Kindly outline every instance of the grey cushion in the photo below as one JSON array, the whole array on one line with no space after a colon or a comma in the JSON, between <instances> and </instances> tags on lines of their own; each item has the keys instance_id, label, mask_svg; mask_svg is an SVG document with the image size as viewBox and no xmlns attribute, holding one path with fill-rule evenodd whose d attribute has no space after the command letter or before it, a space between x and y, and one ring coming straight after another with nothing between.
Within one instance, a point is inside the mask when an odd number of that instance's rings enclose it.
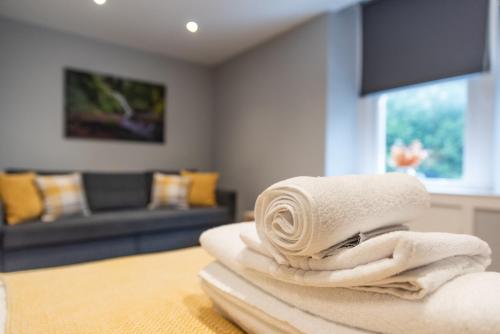
<instances>
[{"instance_id":1,"label":"grey cushion","mask_svg":"<svg viewBox=\"0 0 500 334\"><path fill-rule=\"evenodd\" d=\"M10 226L3 226L4 244L4 249L17 249L27 247L55 244L60 244L78 241L145 233L151 233L156 231L177 230L206 226L207 228L221 224L229 221L229 213L227 208L217 207L215 208L195 208L187 210L155 210L151 211L146 209L98 213L88 217L76 217L64 219L49 223L33 222Z\"/></svg>"},{"instance_id":2,"label":"grey cushion","mask_svg":"<svg viewBox=\"0 0 500 334\"><path fill-rule=\"evenodd\" d=\"M146 174L147 173L83 173L83 180L90 211L95 212L135 208L145 208L148 204L151 185Z\"/></svg>"}]
</instances>

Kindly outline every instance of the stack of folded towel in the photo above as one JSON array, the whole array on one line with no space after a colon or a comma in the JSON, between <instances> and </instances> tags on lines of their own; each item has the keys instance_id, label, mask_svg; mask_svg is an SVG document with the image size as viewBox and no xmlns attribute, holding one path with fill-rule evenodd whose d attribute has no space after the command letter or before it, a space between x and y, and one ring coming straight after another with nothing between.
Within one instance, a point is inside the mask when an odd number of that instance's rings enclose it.
<instances>
[{"instance_id":1,"label":"stack of folded towel","mask_svg":"<svg viewBox=\"0 0 500 334\"><path fill-rule=\"evenodd\" d=\"M255 208L256 222L222 226L205 232L200 239L202 247L217 259L201 271L202 286L220 312L252 333L500 333L500 274L483 272L490 263L491 250L485 242L474 236L443 233L410 232L403 224L420 216L429 207L429 195L418 179L404 174L387 174L374 176L298 177L278 182L267 189L258 197Z\"/></svg>"}]
</instances>

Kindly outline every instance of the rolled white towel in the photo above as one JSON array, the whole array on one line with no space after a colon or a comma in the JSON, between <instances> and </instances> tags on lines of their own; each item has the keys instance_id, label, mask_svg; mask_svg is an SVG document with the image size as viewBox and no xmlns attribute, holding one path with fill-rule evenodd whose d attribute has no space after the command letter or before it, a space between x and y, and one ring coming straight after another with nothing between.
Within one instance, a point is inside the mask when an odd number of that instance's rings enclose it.
<instances>
[{"instance_id":1,"label":"rolled white towel","mask_svg":"<svg viewBox=\"0 0 500 334\"><path fill-rule=\"evenodd\" d=\"M325 251L353 236L379 228L413 220L421 215L429 206L429 195L422 183L415 177L398 173L391 173L382 175L358 175L327 177L297 177L281 181L272 185L259 195L256 202L255 213L257 232L266 247L279 264L289 263L287 257L298 256L321 258L325 255Z\"/></svg>"}]
</instances>

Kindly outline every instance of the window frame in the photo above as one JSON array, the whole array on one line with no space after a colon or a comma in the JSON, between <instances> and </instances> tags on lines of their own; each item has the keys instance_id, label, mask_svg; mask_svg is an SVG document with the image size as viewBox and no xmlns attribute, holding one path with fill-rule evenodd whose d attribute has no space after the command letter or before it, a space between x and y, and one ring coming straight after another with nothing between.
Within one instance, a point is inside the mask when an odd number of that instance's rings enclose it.
<instances>
[{"instance_id":1,"label":"window frame","mask_svg":"<svg viewBox=\"0 0 500 334\"><path fill-rule=\"evenodd\" d=\"M493 191L493 164L495 97L495 80L493 75L487 73L467 76L449 80L466 80L468 99L466 111L465 109L463 172L461 179L421 179L428 189L436 192L451 193L460 192L487 193ZM386 116L384 108L384 92L378 94L362 97L359 102L359 112L358 116L360 152L358 164L360 174L386 173L386 153L385 149L386 133L385 125L386 121ZM432 85L440 81L427 83Z\"/></svg>"}]
</instances>

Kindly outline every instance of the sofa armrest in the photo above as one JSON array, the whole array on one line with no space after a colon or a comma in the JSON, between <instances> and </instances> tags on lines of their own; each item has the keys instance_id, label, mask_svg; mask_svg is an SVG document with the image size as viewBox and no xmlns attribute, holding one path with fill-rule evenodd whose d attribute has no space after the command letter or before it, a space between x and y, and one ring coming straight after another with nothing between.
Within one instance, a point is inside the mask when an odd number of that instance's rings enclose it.
<instances>
[{"instance_id":1,"label":"sofa armrest","mask_svg":"<svg viewBox=\"0 0 500 334\"><path fill-rule=\"evenodd\" d=\"M4 205L2 201L0 201L0 226L6 225L6 213L4 209Z\"/></svg>"},{"instance_id":2,"label":"sofa armrest","mask_svg":"<svg viewBox=\"0 0 500 334\"><path fill-rule=\"evenodd\" d=\"M6 214L3 202L0 199L0 272L4 272L4 233L5 225L7 225L6 220Z\"/></svg>"},{"instance_id":3,"label":"sofa armrest","mask_svg":"<svg viewBox=\"0 0 500 334\"><path fill-rule=\"evenodd\" d=\"M217 204L220 206L226 207L228 208L231 220L233 223L236 219L236 218L237 195L235 191L218 189L216 191L216 196Z\"/></svg>"}]
</instances>

